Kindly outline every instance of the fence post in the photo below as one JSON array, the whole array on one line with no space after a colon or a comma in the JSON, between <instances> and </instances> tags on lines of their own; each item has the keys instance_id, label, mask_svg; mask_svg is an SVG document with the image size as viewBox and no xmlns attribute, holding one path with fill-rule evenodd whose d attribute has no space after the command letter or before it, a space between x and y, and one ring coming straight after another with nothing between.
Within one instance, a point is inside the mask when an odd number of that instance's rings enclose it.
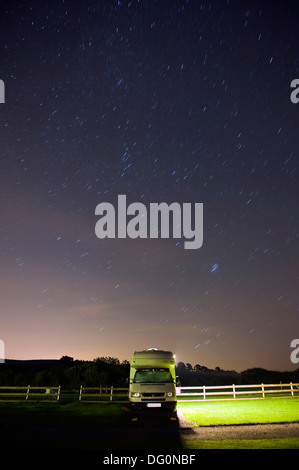
<instances>
[{"instance_id":1,"label":"fence post","mask_svg":"<svg viewBox=\"0 0 299 470\"><path fill-rule=\"evenodd\" d=\"M110 395L110 401L112 401L113 393L113 386L111 386Z\"/></svg>"},{"instance_id":2,"label":"fence post","mask_svg":"<svg viewBox=\"0 0 299 470\"><path fill-rule=\"evenodd\" d=\"M235 388L235 384L233 384L233 396L234 400L236 397Z\"/></svg>"},{"instance_id":3,"label":"fence post","mask_svg":"<svg viewBox=\"0 0 299 470\"><path fill-rule=\"evenodd\" d=\"M204 401L206 399L205 388L205 386L203 386L203 395Z\"/></svg>"},{"instance_id":4,"label":"fence post","mask_svg":"<svg viewBox=\"0 0 299 470\"><path fill-rule=\"evenodd\" d=\"M294 396L293 386L292 382L290 382L291 390L291 395Z\"/></svg>"},{"instance_id":5,"label":"fence post","mask_svg":"<svg viewBox=\"0 0 299 470\"><path fill-rule=\"evenodd\" d=\"M27 390L26 396L26 400L28 400L29 397L30 385L28 385Z\"/></svg>"},{"instance_id":6,"label":"fence post","mask_svg":"<svg viewBox=\"0 0 299 470\"><path fill-rule=\"evenodd\" d=\"M262 388L262 393L263 399L265 397L264 388L264 384L263 383L261 384Z\"/></svg>"},{"instance_id":7,"label":"fence post","mask_svg":"<svg viewBox=\"0 0 299 470\"><path fill-rule=\"evenodd\" d=\"M57 401L61 400L60 399L60 396L61 386L58 387Z\"/></svg>"},{"instance_id":8,"label":"fence post","mask_svg":"<svg viewBox=\"0 0 299 470\"><path fill-rule=\"evenodd\" d=\"M83 388L81 384L80 388L79 397L79 401L81 401L82 395L82 388Z\"/></svg>"}]
</instances>

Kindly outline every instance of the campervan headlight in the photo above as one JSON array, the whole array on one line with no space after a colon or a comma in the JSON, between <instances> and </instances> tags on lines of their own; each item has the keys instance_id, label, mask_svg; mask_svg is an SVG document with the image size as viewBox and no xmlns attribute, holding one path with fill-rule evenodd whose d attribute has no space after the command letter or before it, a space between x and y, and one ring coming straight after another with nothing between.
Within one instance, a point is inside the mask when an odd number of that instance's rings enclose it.
<instances>
[{"instance_id":1,"label":"campervan headlight","mask_svg":"<svg viewBox=\"0 0 299 470\"><path fill-rule=\"evenodd\" d=\"M173 392L168 392L167 395L169 397L173 396Z\"/></svg>"},{"instance_id":2,"label":"campervan headlight","mask_svg":"<svg viewBox=\"0 0 299 470\"><path fill-rule=\"evenodd\" d=\"M132 392L131 396L137 398L138 396L139 398L141 394L138 392Z\"/></svg>"}]
</instances>

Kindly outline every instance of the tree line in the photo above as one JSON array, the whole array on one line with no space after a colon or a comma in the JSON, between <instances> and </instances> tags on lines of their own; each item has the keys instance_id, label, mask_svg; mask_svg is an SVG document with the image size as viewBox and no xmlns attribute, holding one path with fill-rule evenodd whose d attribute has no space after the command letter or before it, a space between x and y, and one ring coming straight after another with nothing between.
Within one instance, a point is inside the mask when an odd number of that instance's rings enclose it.
<instances>
[{"instance_id":1,"label":"tree line","mask_svg":"<svg viewBox=\"0 0 299 470\"><path fill-rule=\"evenodd\" d=\"M109 386L120 387L128 387L128 382L130 365L127 360L120 362L116 357L99 357L91 361L76 360L68 356L64 356L59 360L35 360L29 361L7 360L0 367L0 386L7 386L61 386L63 390L78 390L81 384L87 387ZM270 383L299 383L299 370L282 372L256 368L247 369L241 372L223 370L219 367L212 369L197 364L193 366L189 363L178 362L175 373L179 376L182 386L247 384Z\"/></svg>"},{"instance_id":2,"label":"tree line","mask_svg":"<svg viewBox=\"0 0 299 470\"><path fill-rule=\"evenodd\" d=\"M111 357L100 357L90 361L75 360L71 357L67 356L63 356L60 360L43 360L23 361L7 360L0 366L0 386L24 386L29 384L33 386L56 386L60 385L64 390L73 390L77 389L82 385L89 387L96 387L100 385L112 385L116 387L123 387L127 386L127 378L129 375L129 361L120 362L117 358Z\"/></svg>"}]
</instances>

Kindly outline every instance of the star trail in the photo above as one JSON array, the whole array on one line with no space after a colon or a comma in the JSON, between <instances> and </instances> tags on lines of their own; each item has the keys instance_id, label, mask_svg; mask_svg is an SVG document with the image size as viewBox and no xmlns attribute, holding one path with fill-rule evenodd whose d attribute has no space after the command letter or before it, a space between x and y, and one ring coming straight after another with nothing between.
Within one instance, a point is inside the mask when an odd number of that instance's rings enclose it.
<instances>
[{"instance_id":1,"label":"star trail","mask_svg":"<svg viewBox=\"0 0 299 470\"><path fill-rule=\"evenodd\" d=\"M298 8L295 2L166 0L74 1L1 1L0 29L1 79L5 85L5 102L0 104L1 185L0 238L1 273L0 278L0 337L4 342L7 359L59 358L65 354L83 360L105 355L129 360L134 350L156 347L174 352L178 361L237 370L253 367L288 370L299 367L290 360L292 339L298 338L298 182L297 178L299 107L291 97L291 82L299 78ZM184 250L184 238L97 238L95 207L104 202L117 207L118 195L126 195L127 205L137 202L147 207L152 203L203 204L203 243L200 249Z\"/></svg>"}]
</instances>

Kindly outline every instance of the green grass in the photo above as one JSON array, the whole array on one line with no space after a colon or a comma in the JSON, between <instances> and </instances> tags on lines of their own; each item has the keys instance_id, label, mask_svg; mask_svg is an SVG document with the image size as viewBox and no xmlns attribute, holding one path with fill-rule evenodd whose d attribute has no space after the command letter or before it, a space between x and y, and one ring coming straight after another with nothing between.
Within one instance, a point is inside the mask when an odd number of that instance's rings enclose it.
<instances>
[{"instance_id":1,"label":"green grass","mask_svg":"<svg viewBox=\"0 0 299 470\"><path fill-rule=\"evenodd\" d=\"M299 398L264 398L266 399L248 400L240 400L204 402L182 403L178 403L178 408L183 414L187 422L199 426L210 426L225 425L248 424L278 423L289 422L299 422Z\"/></svg>"},{"instance_id":2,"label":"green grass","mask_svg":"<svg viewBox=\"0 0 299 470\"><path fill-rule=\"evenodd\" d=\"M124 418L124 413L121 408L125 405L116 402L101 404L78 402L54 402L40 402L0 402L0 418L1 424L11 426L34 425L61 426L59 425L80 426L117 426ZM178 403L178 408L183 414L187 422L197 426L209 426L293 422L299 422L299 398L268 398L256 400L237 400L205 402Z\"/></svg>"},{"instance_id":3,"label":"green grass","mask_svg":"<svg viewBox=\"0 0 299 470\"><path fill-rule=\"evenodd\" d=\"M198 449L299 449L299 438L275 439L251 439L184 441L180 441L177 431L162 427L157 432L157 436L152 436L151 430L141 427L133 439L126 435L128 414L123 411L123 404L117 403L96 404L68 400L63 402L0 402L0 429L5 436L7 431L13 442L26 440L27 445L45 448L84 448L88 449L99 448L126 448L142 448L149 443L149 438L156 439L151 448L165 448L175 437L177 448ZM259 400L229 401L186 403L178 403L178 409L182 411L187 421L199 426L207 426L262 423L299 422L299 398L288 399L284 398L276 399L267 398ZM144 432L149 433L144 438Z\"/></svg>"},{"instance_id":4,"label":"green grass","mask_svg":"<svg viewBox=\"0 0 299 470\"><path fill-rule=\"evenodd\" d=\"M87 426L108 427L118 426L124 418L124 414L122 410L123 405L115 403L98 404L74 402L68 403L46 402L34 403L27 402L3 403L0 402L0 421L2 426Z\"/></svg>"}]
</instances>

